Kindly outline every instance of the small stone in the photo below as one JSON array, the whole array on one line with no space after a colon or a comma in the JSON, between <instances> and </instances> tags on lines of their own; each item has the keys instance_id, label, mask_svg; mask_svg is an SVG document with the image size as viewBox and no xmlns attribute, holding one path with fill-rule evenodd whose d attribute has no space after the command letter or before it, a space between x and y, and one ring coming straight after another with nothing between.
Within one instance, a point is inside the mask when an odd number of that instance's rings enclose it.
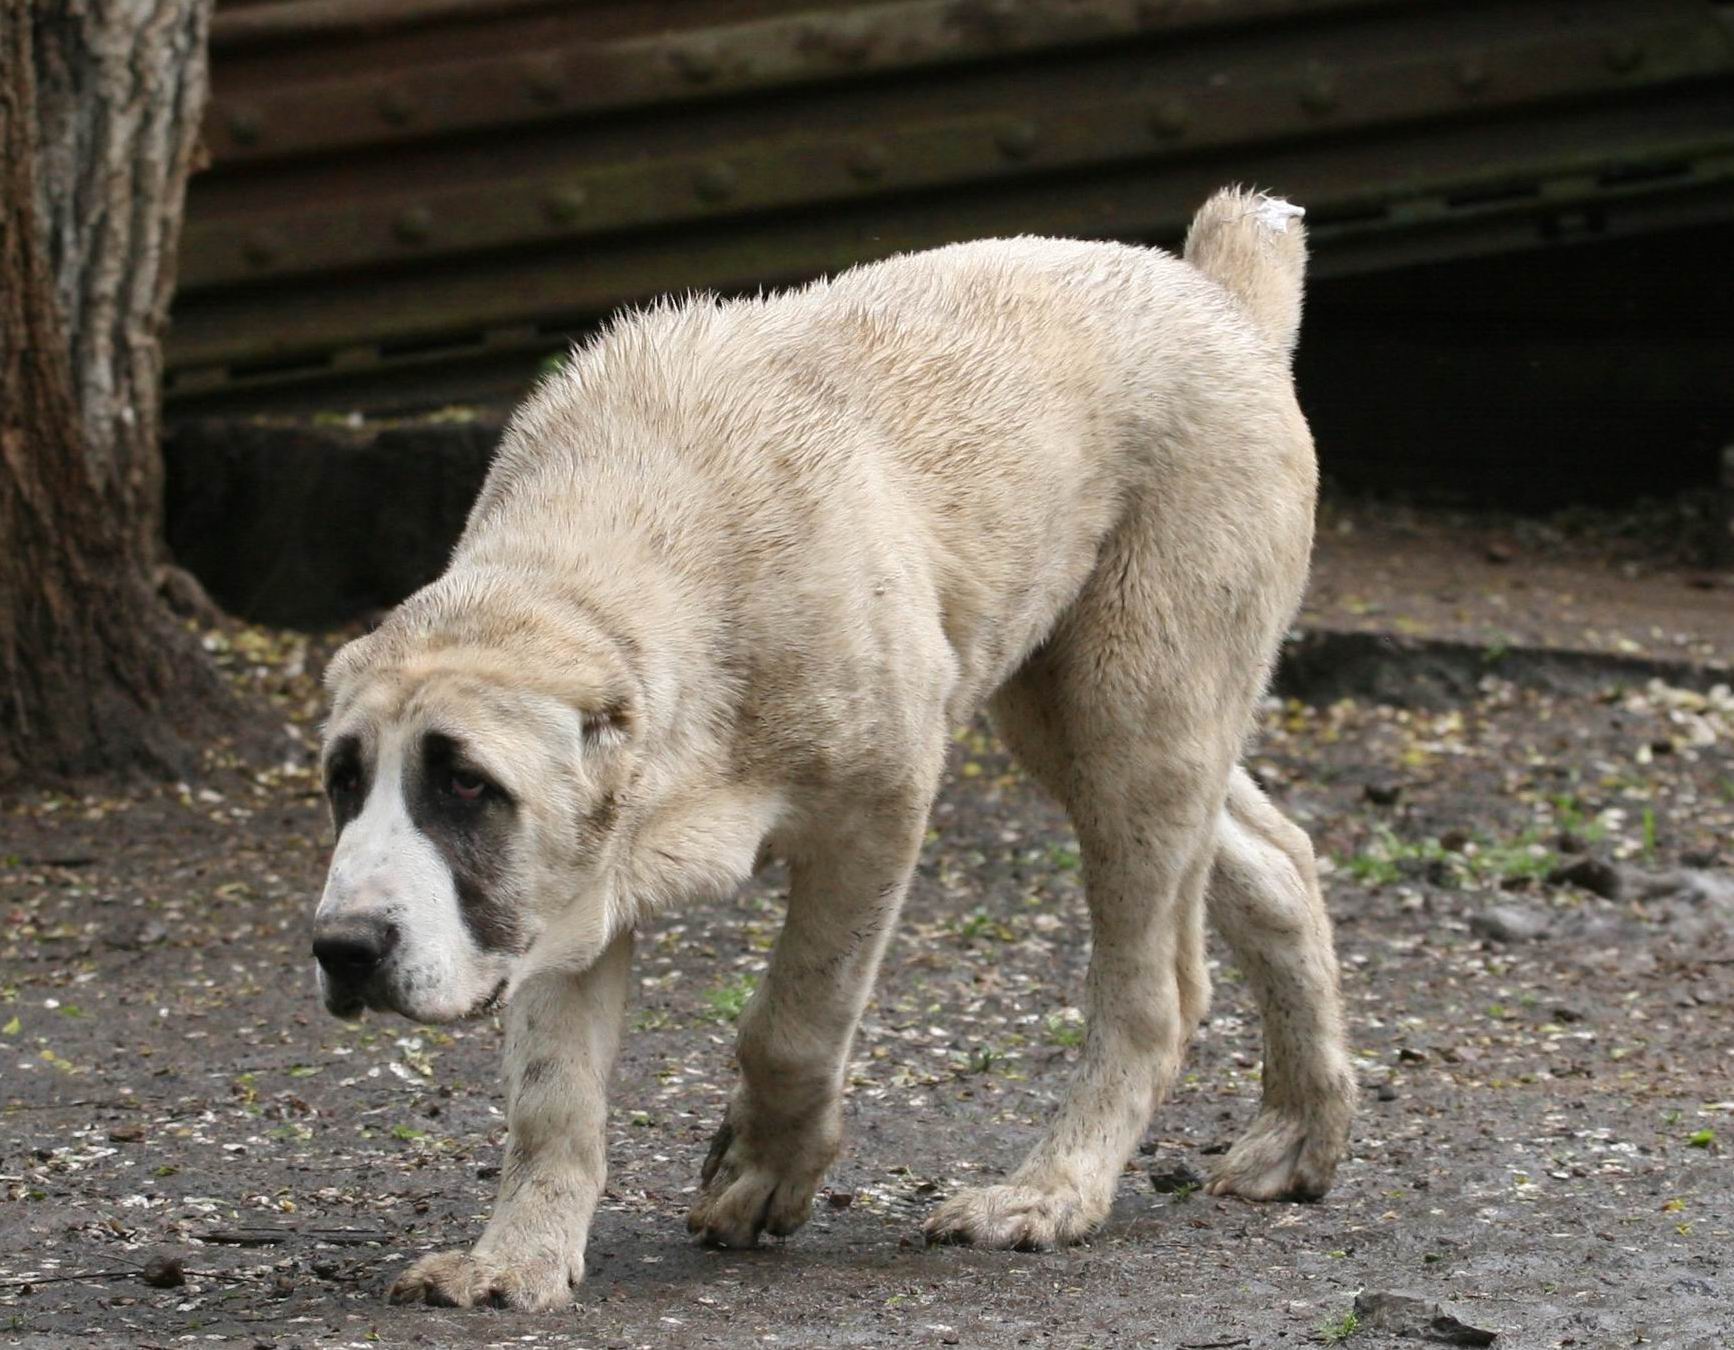
<instances>
[{"instance_id":1,"label":"small stone","mask_svg":"<svg viewBox=\"0 0 1734 1350\"><path fill-rule=\"evenodd\" d=\"M1684 868L1658 873L1640 880L1640 888L1644 897L1650 899L1672 899L1694 908L1701 907L1734 913L1734 878L1714 871Z\"/></svg>"},{"instance_id":2,"label":"small stone","mask_svg":"<svg viewBox=\"0 0 1734 1350\"><path fill-rule=\"evenodd\" d=\"M146 1284L152 1287L165 1289L181 1287L187 1282L183 1264L180 1258L176 1257L157 1256L148 1261L141 1273L141 1277Z\"/></svg>"},{"instance_id":3,"label":"small stone","mask_svg":"<svg viewBox=\"0 0 1734 1350\"><path fill-rule=\"evenodd\" d=\"M1415 1297L1389 1293L1363 1292L1355 1295L1354 1308L1361 1329L1378 1331L1397 1337L1459 1346L1489 1346L1497 1339L1497 1333L1465 1324L1455 1317L1445 1313L1440 1306Z\"/></svg>"},{"instance_id":4,"label":"small stone","mask_svg":"<svg viewBox=\"0 0 1734 1350\"><path fill-rule=\"evenodd\" d=\"M854 1192L832 1190L827 1197L827 1203L833 1210L844 1210L850 1207L854 1202L855 1198Z\"/></svg>"},{"instance_id":5,"label":"small stone","mask_svg":"<svg viewBox=\"0 0 1734 1350\"><path fill-rule=\"evenodd\" d=\"M1182 1162L1162 1169L1152 1168L1150 1177L1153 1188L1158 1194L1171 1194L1195 1190L1202 1186L1204 1179L1197 1171Z\"/></svg>"},{"instance_id":6,"label":"small stone","mask_svg":"<svg viewBox=\"0 0 1734 1350\"><path fill-rule=\"evenodd\" d=\"M111 1126L106 1135L111 1142L130 1143L139 1142L145 1138L145 1128L142 1124L134 1123Z\"/></svg>"},{"instance_id":7,"label":"small stone","mask_svg":"<svg viewBox=\"0 0 1734 1350\"><path fill-rule=\"evenodd\" d=\"M1397 1100L1398 1094L1393 1086L1388 1083L1380 1083L1376 1091L1376 1099L1382 1102L1389 1102Z\"/></svg>"},{"instance_id":8,"label":"small stone","mask_svg":"<svg viewBox=\"0 0 1734 1350\"><path fill-rule=\"evenodd\" d=\"M1569 1024L1583 1021L1585 1015L1579 1010L1568 1005L1559 1005L1552 1009L1550 1015L1554 1021L1564 1024Z\"/></svg>"},{"instance_id":9,"label":"small stone","mask_svg":"<svg viewBox=\"0 0 1734 1350\"><path fill-rule=\"evenodd\" d=\"M1568 830L1560 832L1556 839L1556 847L1559 852L1567 854L1581 854L1586 851L1587 843L1580 835Z\"/></svg>"},{"instance_id":10,"label":"small stone","mask_svg":"<svg viewBox=\"0 0 1734 1350\"><path fill-rule=\"evenodd\" d=\"M1366 800L1375 805L1382 806L1390 806L1396 804L1401 795L1402 788L1400 783L1373 781L1365 784L1363 789Z\"/></svg>"},{"instance_id":11,"label":"small stone","mask_svg":"<svg viewBox=\"0 0 1734 1350\"><path fill-rule=\"evenodd\" d=\"M1440 846L1446 851L1454 853L1461 853L1467 846L1470 841L1470 836L1468 832L1460 828L1454 828L1443 833L1439 839Z\"/></svg>"},{"instance_id":12,"label":"small stone","mask_svg":"<svg viewBox=\"0 0 1734 1350\"><path fill-rule=\"evenodd\" d=\"M1548 917L1541 912L1517 905L1497 905L1470 917L1469 926L1472 933L1486 940L1501 943L1511 943L1534 940L1545 935L1549 927Z\"/></svg>"},{"instance_id":13,"label":"small stone","mask_svg":"<svg viewBox=\"0 0 1734 1350\"><path fill-rule=\"evenodd\" d=\"M1584 857L1553 870L1548 874L1547 881L1553 885L1569 884L1611 900L1618 899L1623 888L1621 873L1611 864L1595 857Z\"/></svg>"},{"instance_id":14,"label":"small stone","mask_svg":"<svg viewBox=\"0 0 1734 1350\"><path fill-rule=\"evenodd\" d=\"M123 924L110 932L103 939L106 945L117 950L135 951L164 942L168 935L168 930L160 920L152 919L139 924Z\"/></svg>"},{"instance_id":15,"label":"small stone","mask_svg":"<svg viewBox=\"0 0 1734 1350\"><path fill-rule=\"evenodd\" d=\"M1484 551L1484 556L1488 562L1501 565L1510 563L1515 558L1515 550L1508 544L1499 541L1495 541L1488 544Z\"/></svg>"},{"instance_id":16,"label":"small stone","mask_svg":"<svg viewBox=\"0 0 1734 1350\"><path fill-rule=\"evenodd\" d=\"M1398 1052L1398 1061L1408 1063L1422 1063L1427 1061L1427 1054L1422 1050L1410 1047L1403 1047Z\"/></svg>"}]
</instances>

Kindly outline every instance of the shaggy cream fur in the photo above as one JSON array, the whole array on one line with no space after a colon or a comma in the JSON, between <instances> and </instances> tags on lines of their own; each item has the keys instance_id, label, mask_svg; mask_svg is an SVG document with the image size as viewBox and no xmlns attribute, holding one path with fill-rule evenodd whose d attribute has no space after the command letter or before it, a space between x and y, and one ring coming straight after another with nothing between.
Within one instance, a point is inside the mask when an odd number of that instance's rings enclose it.
<instances>
[{"instance_id":1,"label":"shaggy cream fur","mask_svg":"<svg viewBox=\"0 0 1734 1350\"><path fill-rule=\"evenodd\" d=\"M399 927L402 968L459 970L462 998L407 1000L382 966L378 1006L460 1006L502 970L509 984L507 1079L511 1140L497 1211L475 1251L424 1257L395 1286L394 1298L545 1307L569 1297L603 1178L603 1097L624 1001L630 932L647 914L738 885L768 849L790 862L789 919L739 1028L740 1081L705 1167L690 1226L709 1241L739 1246L799 1228L841 1140L840 1103L849 1048L921 845L952 728L986 707L1024 765L1066 805L1082 844L1092 929L1085 1042L1066 1098L1026 1161L1003 1183L951 1195L929 1220L930 1235L1003 1248L1072 1242L1105 1219L1118 1177L1206 1010L1205 913L1227 934L1267 1024L1263 1110L1210 1185L1258 1199L1322 1194L1345 1148L1352 1100L1331 936L1309 844L1237 766L1256 705L1307 578L1317 468L1288 367L1299 323L1306 240L1296 207L1230 190L1203 206L1180 259L1152 248L1034 238L982 241L901 257L761 300L673 302L622 317L539 389L513 420L448 571L333 663L331 741L368 755L430 736L491 792L489 848L444 847L500 891L468 890L474 940L417 963L417 901L386 872L326 898L333 915L384 905Z\"/></svg>"}]
</instances>

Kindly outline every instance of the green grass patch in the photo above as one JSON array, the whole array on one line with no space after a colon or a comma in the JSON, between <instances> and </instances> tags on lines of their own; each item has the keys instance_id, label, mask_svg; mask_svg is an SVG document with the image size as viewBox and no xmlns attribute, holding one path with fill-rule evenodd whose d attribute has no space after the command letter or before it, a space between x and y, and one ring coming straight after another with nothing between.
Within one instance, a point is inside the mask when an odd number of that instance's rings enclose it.
<instances>
[{"instance_id":1,"label":"green grass patch","mask_svg":"<svg viewBox=\"0 0 1734 1350\"><path fill-rule=\"evenodd\" d=\"M707 992L704 997L707 1011L712 1020L729 1023L737 1021L757 987L757 978L750 974L743 974Z\"/></svg>"},{"instance_id":2,"label":"green grass patch","mask_svg":"<svg viewBox=\"0 0 1734 1350\"><path fill-rule=\"evenodd\" d=\"M1574 794L1562 793L1549 798L1553 807L1555 824L1561 831L1575 835L1587 843L1598 843L1606 837L1607 828L1594 813L1586 810Z\"/></svg>"},{"instance_id":3,"label":"green grass patch","mask_svg":"<svg viewBox=\"0 0 1734 1350\"><path fill-rule=\"evenodd\" d=\"M1048 846L1047 857L1050 864L1062 870L1078 870L1081 866L1081 856L1077 848L1067 845L1056 844Z\"/></svg>"},{"instance_id":4,"label":"green grass patch","mask_svg":"<svg viewBox=\"0 0 1734 1350\"><path fill-rule=\"evenodd\" d=\"M997 917L979 907L956 921L954 927L958 935L965 940L987 939L1013 943L1019 938L1016 930Z\"/></svg>"},{"instance_id":5,"label":"green grass patch","mask_svg":"<svg viewBox=\"0 0 1734 1350\"><path fill-rule=\"evenodd\" d=\"M1085 1025L1082 1019L1068 1017L1059 1013L1051 1013L1044 1020L1044 1037L1052 1044L1068 1048L1075 1048L1083 1043L1085 1036Z\"/></svg>"},{"instance_id":6,"label":"green grass patch","mask_svg":"<svg viewBox=\"0 0 1734 1350\"><path fill-rule=\"evenodd\" d=\"M1542 878L1559 866L1559 854L1541 843L1540 831L1530 829L1509 840L1476 839L1473 846L1459 853L1445 848L1436 837L1405 841L1384 825L1376 828L1368 847L1340 862L1343 869L1355 880L1374 888L1394 883L1425 868L1442 868L1453 882L1496 882L1520 878Z\"/></svg>"}]
</instances>

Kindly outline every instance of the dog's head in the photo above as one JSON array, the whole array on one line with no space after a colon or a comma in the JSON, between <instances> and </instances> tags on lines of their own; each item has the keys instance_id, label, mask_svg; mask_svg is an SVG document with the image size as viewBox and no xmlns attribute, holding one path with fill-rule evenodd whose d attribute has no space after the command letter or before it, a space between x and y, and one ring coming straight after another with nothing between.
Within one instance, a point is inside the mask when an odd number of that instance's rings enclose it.
<instances>
[{"instance_id":1,"label":"dog's head","mask_svg":"<svg viewBox=\"0 0 1734 1350\"><path fill-rule=\"evenodd\" d=\"M342 1017L373 1007L433 1023L479 1014L500 1002L533 952L557 943L560 960L586 966L628 922L609 883L609 856L621 831L622 799L634 775L633 689L607 645L497 602L486 625L434 622L412 601L380 630L339 651L326 677L332 705L321 763L337 841L315 920L314 947L326 1006Z\"/></svg>"}]
</instances>

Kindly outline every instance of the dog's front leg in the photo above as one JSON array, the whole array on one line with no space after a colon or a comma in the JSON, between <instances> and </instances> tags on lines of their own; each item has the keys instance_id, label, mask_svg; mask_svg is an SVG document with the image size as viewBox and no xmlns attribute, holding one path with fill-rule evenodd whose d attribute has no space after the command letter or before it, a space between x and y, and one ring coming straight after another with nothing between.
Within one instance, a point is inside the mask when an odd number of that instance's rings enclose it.
<instances>
[{"instance_id":1,"label":"dog's front leg","mask_svg":"<svg viewBox=\"0 0 1734 1350\"><path fill-rule=\"evenodd\" d=\"M701 1190L689 1214L689 1228L708 1242L733 1247L752 1246L762 1231L785 1237L802 1225L810 1214L813 1195L840 1146L842 1093L850 1046L901 905L920 846L930 792L925 781L885 808L842 820L836 834L811 840L791 857L790 909L764 981L741 1015L737 1051L742 1076L704 1166Z\"/></svg>"},{"instance_id":2,"label":"dog's front leg","mask_svg":"<svg viewBox=\"0 0 1734 1350\"><path fill-rule=\"evenodd\" d=\"M421 1300L437 1306L495 1306L542 1310L568 1301L584 1270L584 1253L590 1222L606 1178L606 1087L619 1042L628 984L632 941L630 932L616 938L593 967L579 974L548 972L531 976L516 993L507 1012L506 1068L509 1135L496 1209L483 1235L470 1252L437 1253L421 1258L400 1277L390 1291L393 1303Z\"/></svg>"}]
</instances>

